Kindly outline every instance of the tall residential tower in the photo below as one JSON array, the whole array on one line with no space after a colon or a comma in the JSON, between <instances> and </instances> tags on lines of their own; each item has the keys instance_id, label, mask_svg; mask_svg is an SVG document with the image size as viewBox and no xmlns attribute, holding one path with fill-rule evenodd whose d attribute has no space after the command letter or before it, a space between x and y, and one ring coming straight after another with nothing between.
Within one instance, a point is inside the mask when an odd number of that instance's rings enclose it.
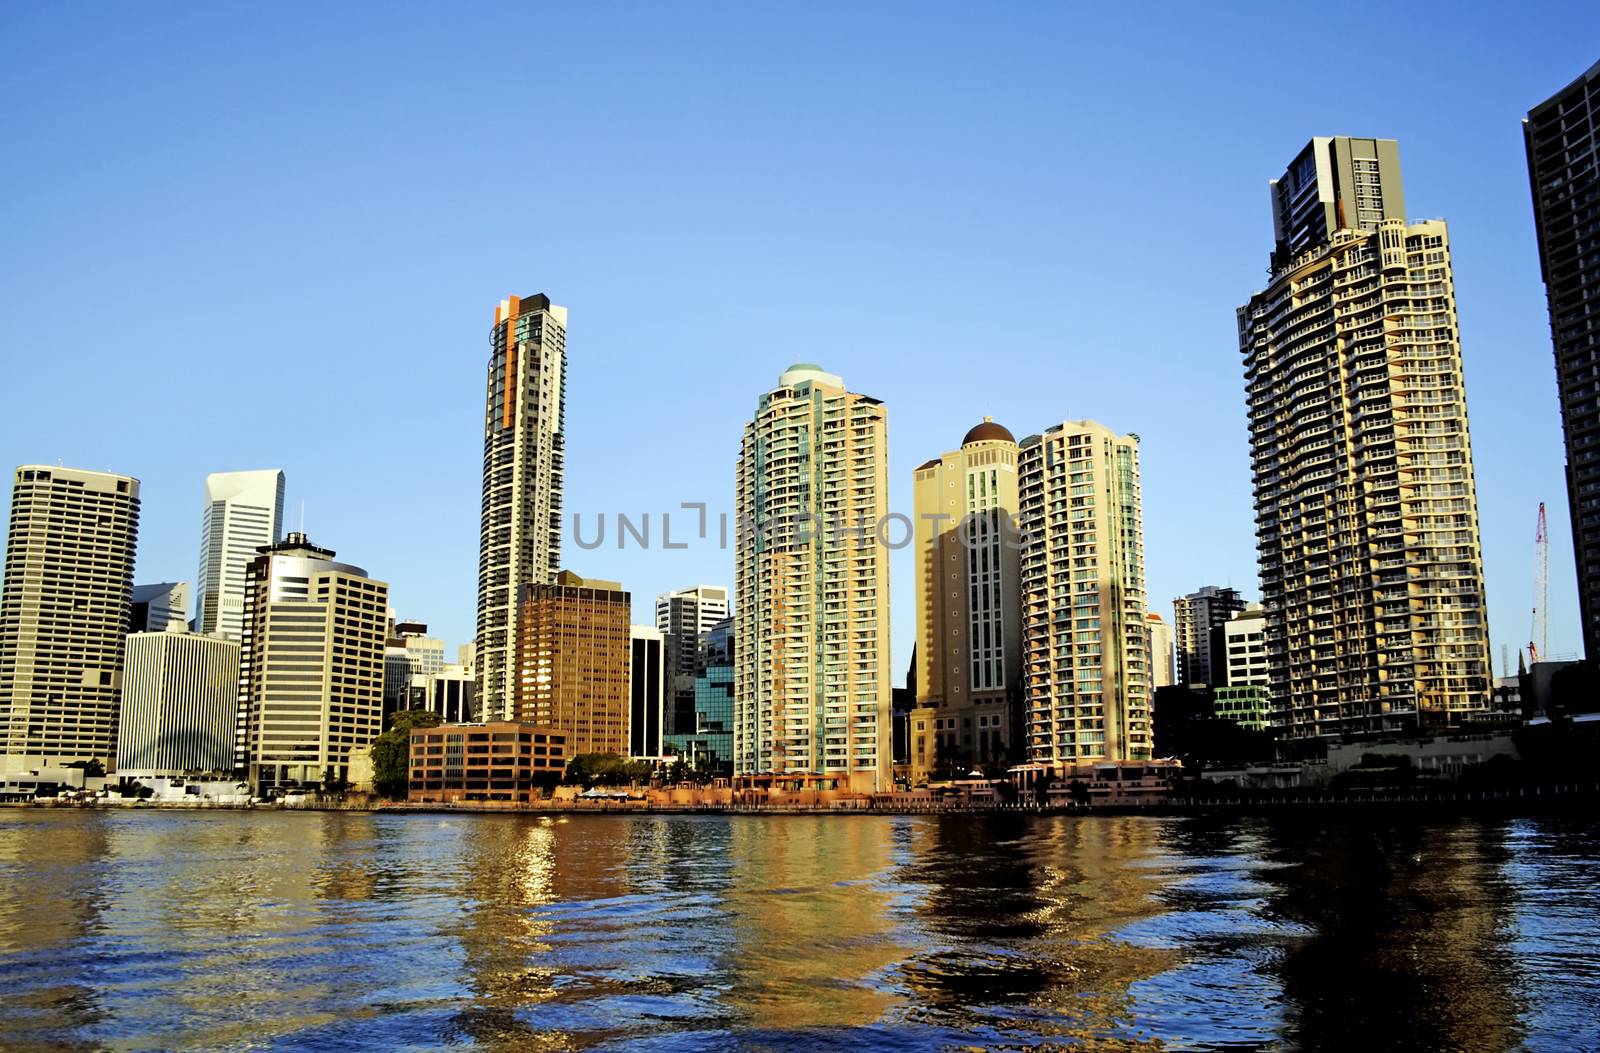
<instances>
[{"instance_id":1,"label":"tall residential tower","mask_svg":"<svg viewBox=\"0 0 1600 1053\"><path fill-rule=\"evenodd\" d=\"M0 609L0 751L9 766L49 766L96 759L109 768L114 760L121 685L140 507L138 480L126 476L54 466L24 465L15 470Z\"/></svg>"},{"instance_id":2,"label":"tall residential tower","mask_svg":"<svg viewBox=\"0 0 1600 1053\"><path fill-rule=\"evenodd\" d=\"M1146 609L1138 438L1090 421L1068 421L1021 441L1018 460L1023 640L1023 685L1029 760L1054 772L1101 760L1144 760L1152 758L1150 634Z\"/></svg>"},{"instance_id":3,"label":"tall residential tower","mask_svg":"<svg viewBox=\"0 0 1600 1053\"><path fill-rule=\"evenodd\" d=\"M277 543L282 535L286 475L279 469L214 473L206 476L202 516L200 564L195 593L195 630L203 634L217 634L236 641L241 638L246 568L261 547Z\"/></svg>"},{"instance_id":4,"label":"tall residential tower","mask_svg":"<svg viewBox=\"0 0 1600 1053\"><path fill-rule=\"evenodd\" d=\"M910 751L912 785L922 784L932 775L961 778L974 766L989 765L997 772L1014 761L1013 749L1021 744L1020 699L1022 645L1018 547L1015 524L1018 508L1017 444L1009 430L987 418L967 432L959 448L918 466L914 478L918 649L916 707L911 714Z\"/></svg>"},{"instance_id":5,"label":"tall residential tower","mask_svg":"<svg viewBox=\"0 0 1600 1053\"><path fill-rule=\"evenodd\" d=\"M524 586L552 583L559 568L563 479L563 421L567 308L553 305L546 295L504 299L496 309L486 381L477 631L478 713L483 720L514 719L517 645L517 614Z\"/></svg>"},{"instance_id":6,"label":"tall residential tower","mask_svg":"<svg viewBox=\"0 0 1600 1053\"><path fill-rule=\"evenodd\" d=\"M784 371L776 388L760 397L755 415L745 426L736 475L736 502L739 524L736 561L734 766L736 775L786 775L821 784L869 791L889 788L891 765L889 553L878 534L895 528L887 516L887 411L876 399L846 390L843 379L809 363Z\"/></svg>"},{"instance_id":7,"label":"tall residential tower","mask_svg":"<svg viewBox=\"0 0 1600 1053\"><path fill-rule=\"evenodd\" d=\"M1227 684L1227 664L1223 629L1231 617L1247 605L1237 590L1207 585L1188 595L1174 600L1174 634L1177 650L1178 683L1219 686Z\"/></svg>"},{"instance_id":8,"label":"tall residential tower","mask_svg":"<svg viewBox=\"0 0 1600 1053\"><path fill-rule=\"evenodd\" d=\"M1447 230L1442 220L1407 222L1394 141L1341 138L1315 138L1271 187L1275 229L1270 285L1237 311L1251 429L1256 516L1271 697L1289 737L1325 736L1449 725L1488 707L1489 649L1476 498Z\"/></svg>"},{"instance_id":9,"label":"tall residential tower","mask_svg":"<svg viewBox=\"0 0 1600 1053\"><path fill-rule=\"evenodd\" d=\"M1600 659L1600 62L1530 112L1523 125L1540 251L1541 270L1547 294L1566 447L1566 469L1585 653L1590 660Z\"/></svg>"}]
</instances>

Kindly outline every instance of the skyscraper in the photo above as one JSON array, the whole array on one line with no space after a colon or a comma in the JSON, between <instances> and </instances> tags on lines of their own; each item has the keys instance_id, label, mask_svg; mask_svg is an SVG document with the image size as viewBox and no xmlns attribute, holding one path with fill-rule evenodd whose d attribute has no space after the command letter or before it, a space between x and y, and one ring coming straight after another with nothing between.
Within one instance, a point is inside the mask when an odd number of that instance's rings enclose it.
<instances>
[{"instance_id":1,"label":"skyscraper","mask_svg":"<svg viewBox=\"0 0 1600 1053\"><path fill-rule=\"evenodd\" d=\"M117 774L177 776L198 772L226 772L234 768L240 649L238 642L176 630L135 632L128 636L117 745Z\"/></svg>"},{"instance_id":2,"label":"skyscraper","mask_svg":"<svg viewBox=\"0 0 1600 1053\"><path fill-rule=\"evenodd\" d=\"M128 632L149 632L182 631L188 628L188 609L190 589L187 582L169 582L134 586L131 595L131 608Z\"/></svg>"},{"instance_id":3,"label":"skyscraper","mask_svg":"<svg viewBox=\"0 0 1600 1053\"><path fill-rule=\"evenodd\" d=\"M630 751L630 687L629 676L631 596L618 582L584 578L569 571L560 571L552 583L526 586L518 618L517 683L514 698L515 720L561 731L566 735L570 755L610 753L626 756Z\"/></svg>"},{"instance_id":4,"label":"skyscraper","mask_svg":"<svg viewBox=\"0 0 1600 1053\"><path fill-rule=\"evenodd\" d=\"M761 395L754 417L745 425L736 474L737 541L735 599L735 772L739 775L786 774L819 784L869 791L890 786L891 716L888 542L905 541L888 515L887 412L878 400L846 390L843 379L809 363L785 370L776 389Z\"/></svg>"},{"instance_id":5,"label":"skyscraper","mask_svg":"<svg viewBox=\"0 0 1600 1053\"><path fill-rule=\"evenodd\" d=\"M1174 641L1172 629L1157 612L1147 612L1147 619L1150 635L1151 673L1151 683L1152 691L1175 683L1175 664Z\"/></svg>"},{"instance_id":6,"label":"skyscraper","mask_svg":"<svg viewBox=\"0 0 1600 1053\"><path fill-rule=\"evenodd\" d=\"M656 628L664 635L667 658L667 682L671 695L665 720L665 733L692 733L695 729L695 683L705 633L728 616L728 589L721 586L698 585L658 595L656 602Z\"/></svg>"},{"instance_id":7,"label":"skyscraper","mask_svg":"<svg viewBox=\"0 0 1600 1053\"><path fill-rule=\"evenodd\" d=\"M1566 449L1566 470L1584 646L1589 660L1600 659L1600 237L1595 236L1600 209L1600 62L1529 113L1523 124L1543 278L1547 294Z\"/></svg>"},{"instance_id":8,"label":"skyscraper","mask_svg":"<svg viewBox=\"0 0 1600 1053\"><path fill-rule=\"evenodd\" d=\"M517 642L517 614L524 586L552 583L559 568L563 480L566 307L552 305L547 295L504 299L496 309L487 371L476 652L479 714L485 720L514 719Z\"/></svg>"},{"instance_id":9,"label":"skyscraper","mask_svg":"<svg viewBox=\"0 0 1600 1053\"><path fill-rule=\"evenodd\" d=\"M1177 649L1178 683L1220 686L1228 683L1225 643L1223 629L1231 617L1247 605L1237 590L1207 585L1188 595L1174 600L1174 633Z\"/></svg>"},{"instance_id":10,"label":"skyscraper","mask_svg":"<svg viewBox=\"0 0 1600 1053\"><path fill-rule=\"evenodd\" d=\"M630 755L638 757L657 757L662 755L663 740L662 736L667 698L667 681L665 673L665 643L663 634L655 627L634 625L630 630Z\"/></svg>"},{"instance_id":11,"label":"skyscraper","mask_svg":"<svg viewBox=\"0 0 1600 1053\"><path fill-rule=\"evenodd\" d=\"M256 557L260 547L277 543L281 539L286 477L280 469L214 473L206 476L201 535L201 551L196 600L195 629L202 634L219 634L234 640L241 639L246 567Z\"/></svg>"},{"instance_id":12,"label":"skyscraper","mask_svg":"<svg viewBox=\"0 0 1600 1053\"><path fill-rule=\"evenodd\" d=\"M1489 656L1478 520L1447 231L1443 221L1406 222L1396 145L1391 140L1315 138L1272 186L1276 244L1269 286L1237 311L1250 418L1256 513L1271 697L1281 709L1278 721L1292 738L1448 725L1488 706Z\"/></svg>"},{"instance_id":13,"label":"skyscraper","mask_svg":"<svg viewBox=\"0 0 1600 1053\"><path fill-rule=\"evenodd\" d=\"M246 569L236 732L236 766L260 793L289 784L310 784L347 779L350 755L369 746L381 731L387 584L370 578L362 568L334 561L335 552L312 545L303 533L291 532L282 543L264 547Z\"/></svg>"},{"instance_id":14,"label":"skyscraper","mask_svg":"<svg viewBox=\"0 0 1600 1053\"><path fill-rule=\"evenodd\" d=\"M924 783L931 774L960 777L977 764L1005 767L1022 738L1020 717L1022 646L1018 542L1015 525L1018 508L1017 445L1009 430L987 418L966 433L959 448L921 465L914 474L918 650L916 706L911 715L910 757L912 785Z\"/></svg>"},{"instance_id":15,"label":"skyscraper","mask_svg":"<svg viewBox=\"0 0 1600 1053\"><path fill-rule=\"evenodd\" d=\"M1143 760L1152 757L1150 662L1145 591L1138 437L1118 434L1094 421L1068 421L1021 441L1018 458L1023 640L1023 686L1029 760L1057 772L1082 763L1104 760Z\"/></svg>"},{"instance_id":16,"label":"skyscraper","mask_svg":"<svg viewBox=\"0 0 1600 1053\"><path fill-rule=\"evenodd\" d=\"M0 609L0 750L11 767L55 765L94 759L109 767L113 761L139 516L139 482L127 476L62 467L23 465L15 471Z\"/></svg>"}]
</instances>

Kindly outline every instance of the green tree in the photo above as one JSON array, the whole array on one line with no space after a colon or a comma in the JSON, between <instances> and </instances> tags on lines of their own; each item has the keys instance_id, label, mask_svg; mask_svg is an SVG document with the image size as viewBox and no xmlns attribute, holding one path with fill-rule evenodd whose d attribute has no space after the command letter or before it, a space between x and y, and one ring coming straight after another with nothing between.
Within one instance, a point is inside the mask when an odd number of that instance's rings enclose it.
<instances>
[{"instance_id":1,"label":"green tree","mask_svg":"<svg viewBox=\"0 0 1600 1053\"><path fill-rule=\"evenodd\" d=\"M410 734L413 729L435 727L441 723L440 715L420 710L402 710L391 715L389 728L373 741L369 751L373 767L375 791L385 797L396 798L406 795L409 778Z\"/></svg>"}]
</instances>

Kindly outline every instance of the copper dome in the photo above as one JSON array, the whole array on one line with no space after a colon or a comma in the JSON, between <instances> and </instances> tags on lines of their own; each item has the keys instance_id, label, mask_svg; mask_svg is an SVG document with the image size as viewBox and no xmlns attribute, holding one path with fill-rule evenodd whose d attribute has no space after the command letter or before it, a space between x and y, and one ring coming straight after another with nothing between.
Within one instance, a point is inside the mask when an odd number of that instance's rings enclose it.
<instances>
[{"instance_id":1,"label":"copper dome","mask_svg":"<svg viewBox=\"0 0 1600 1053\"><path fill-rule=\"evenodd\" d=\"M983 441L1002 441L1015 444L1015 438L1010 431L1003 426L994 422L991 418L985 417L983 421L968 431L962 441L963 446Z\"/></svg>"}]
</instances>

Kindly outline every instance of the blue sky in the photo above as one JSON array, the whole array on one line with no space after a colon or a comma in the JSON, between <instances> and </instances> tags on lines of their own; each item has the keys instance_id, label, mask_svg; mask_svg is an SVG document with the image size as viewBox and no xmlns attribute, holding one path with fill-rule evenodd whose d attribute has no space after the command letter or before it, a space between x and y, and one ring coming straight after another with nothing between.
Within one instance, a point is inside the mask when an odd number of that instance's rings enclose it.
<instances>
[{"instance_id":1,"label":"blue sky","mask_svg":"<svg viewBox=\"0 0 1600 1053\"><path fill-rule=\"evenodd\" d=\"M1524 112L1600 59L1600 5L1110 5L1014 4L0 5L0 347L9 394L0 424L0 460L114 469L143 480L140 581L195 577L203 475L216 470L282 466L311 537L390 582L397 611L430 622L452 645L471 638L475 602L483 371L494 304L504 295L545 292L569 307L568 511L656 513L696 500L729 511L740 426L789 362L814 360L889 405L893 509L911 512L911 471L988 413L1022 436L1071 417L1141 435L1150 606L1209 582L1257 591L1243 396L1233 310L1264 282L1271 232L1266 186L1313 134L1399 138L1410 214L1451 221L1496 661L1528 638L1536 504L1551 505L1551 651L1580 650L1553 369L1519 122ZM570 567L631 587L640 621L658 590L731 578L731 553L701 542L679 552L567 548ZM893 564L895 677L909 658L915 606L908 549Z\"/></svg>"}]
</instances>

